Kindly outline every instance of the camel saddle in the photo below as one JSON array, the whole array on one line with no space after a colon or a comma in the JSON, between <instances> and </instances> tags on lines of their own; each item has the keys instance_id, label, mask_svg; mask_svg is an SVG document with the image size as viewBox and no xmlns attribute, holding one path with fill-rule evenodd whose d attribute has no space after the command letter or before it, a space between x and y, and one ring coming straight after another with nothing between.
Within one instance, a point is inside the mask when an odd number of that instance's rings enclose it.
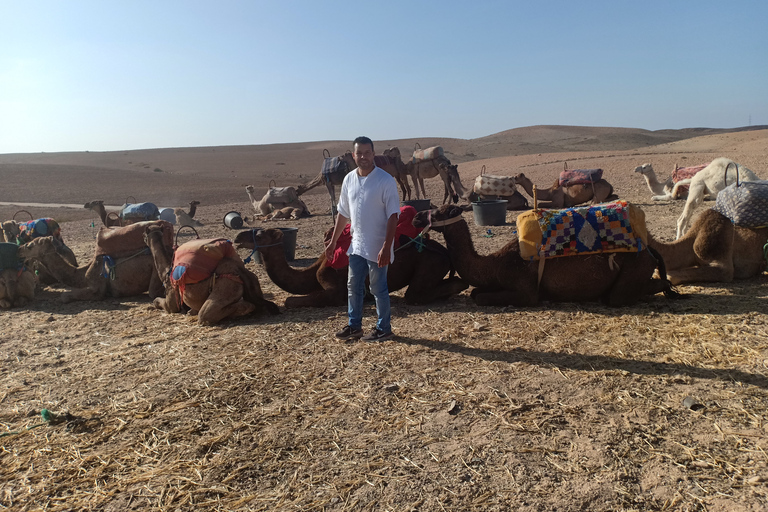
<instances>
[{"instance_id":1,"label":"camel saddle","mask_svg":"<svg viewBox=\"0 0 768 512\"><path fill-rule=\"evenodd\" d=\"M51 236L60 239L61 237L61 232L59 224L53 218L39 218L41 219L32 220L19 224L20 233L18 237L18 242L21 244L26 243L38 237Z\"/></svg>"},{"instance_id":2,"label":"camel saddle","mask_svg":"<svg viewBox=\"0 0 768 512\"><path fill-rule=\"evenodd\" d=\"M0 271L8 269L18 270L22 265L18 256L18 244L7 242L0 242Z\"/></svg>"},{"instance_id":3,"label":"camel saddle","mask_svg":"<svg viewBox=\"0 0 768 512\"><path fill-rule=\"evenodd\" d=\"M350 170L346 162L343 158L339 157L330 157L324 159L323 165L321 171L323 176L327 178L329 176L336 174L340 174L344 177Z\"/></svg>"},{"instance_id":4,"label":"camel saddle","mask_svg":"<svg viewBox=\"0 0 768 512\"><path fill-rule=\"evenodd\" d=\"M768 227L768 181L759 180L757 181L744 181L730 185L718 193L714 210L729 218L735 225L750 228Z\"/></svg>"},{"instance_id":5,"label":"camel saddle","mask_svg":"<svg viewBox=\"0 0 768 512\"><path fill-rule=\"evenodd\" d=\"M163 230L163 242L168 248L172 248L174 243L173 236L173 227L169 222L162 220L138 222L124 227L102 227L97 234L97 240L96 255L108 255L115 259L125 257L131 256L142 250L147 248L144 238L145 231L148 226L155 225L161 225Z\"/></svg>"},{"instance_id":6,"label":"camel saddle","mask_svg":"<svg viewBox=\"0 0 768 512\"><path fill-rule=\"evenodd\" d=\"M157 206L153 203L145 202L146 203L126 204L120 212L120 218L125 221L130 221L134 222L154 220L159 220L160 212Z\"/></svg>"},{"instance_id":7,"label":"camel saddle","mask_svg":"<svg viewBox=\"0 0 768 512\"><path fill-rule=\"evenodd\" d=\"M603 170L598 168L599 169L567 169L561 172L559 178L559 186L566 187L579 184L588 184L593 183L602 179Z\"/></svg>"},{"instance_id":8,"label":"camel saddle","mask_svg":"<svg viewBox=\"0 0 768 512\"><path fill-rule=\"evenodd\" d=\"M685 167L676 167L672 174L673 183L677 183L682 180L689 179L693 178L698 172L705 168L709 164L704 164L702 165L693 166ZM678 189L679 192L686 192L690 189L688 185L681 185Z\"/></svg>"},{"instance_id":9,"label":"camel saddle","mask_svg":"<svg viewBox=\"0 0 768 512\"><path fill-rule=\"evenodd\" d=\"M437 158L444 157L444 149L440 146L436 146L423 149L415 150L412 157L412 161L415 163L419 162L424 161L432 160Z\"/></svg>"},{"instance_id":10,"label":"camel saddle","mask_svg":"<svg viewBox=\"0 0 768 512\"><path fill-rule=\"evenodd\" d=\"M173 266L171 277L172 283L176 286L182 286L186 284L194 284L209 278L214 272L220 261L225 258L239 257L231 241L221 238L219 239L198 239L187 242L178 247L174 253Z\"/></svg>"},{"instance_id":11,"label":"camel saddle","mask_svg":"<svg viewBox=\"0 0 768 512\"><path fill-rule=\"evenodd\" d=\"M647 232L644 213L641 209L624 201L618 201L589 206L561 209L538 209L523 213L517 217L518 236L520 244L520 253L523 258L535 260L566 256L616 252L639 252L647 247Z\"/></svg>"}]
</instances>

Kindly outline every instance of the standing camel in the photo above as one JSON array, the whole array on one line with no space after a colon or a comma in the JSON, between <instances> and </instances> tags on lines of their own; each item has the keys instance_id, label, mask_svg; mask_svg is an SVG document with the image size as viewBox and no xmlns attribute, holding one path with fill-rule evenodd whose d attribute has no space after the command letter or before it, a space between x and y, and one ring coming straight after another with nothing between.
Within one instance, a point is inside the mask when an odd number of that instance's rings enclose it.
<instances>
[{"instance_id":1,"label":"standing camel","mask_svg":"<svg viewBox=\"0 0 768 512\"><path fill-rule=\"evenodd\" d=\"M455 204L460 198L464 198L467 194L461 182L458 172L458 165L452 165L448 159L444 157L439 157L431 160L413 161L409 161L405 166L406 172L412 176L415 176L419 183L415 185L417 199L420 199L422 193L427 199L424 183L424 179L440 176L444 184L444 192L443 205L451 198Z\"/></svg>"},{"instance_id":2,"label":"standing camel","mask_svg":"<svg viewBox=\"0 0 768 512\"><path fill-rule=\"evenodd\" d=\"M693 212L703 201L706 195L713 199L717 197L718 193L726 187L738 181L754 181L759 179L751 170L727 158L721 157L715 159L691 179L688 195L683 211L677 222L676 239L680 239L687 231Z\"/></svg>"},{"instance_id":3,"label":"standing camel","mask_svg":"<svg viewBox=\"0 0 768 512\"><path fill-rule=\"evenodd\" d=\"M666 276L664 262L649 250L634 253L624 252L581 255L547 259L539 281L540 262L524 260L520 254L519 240L515 238L498 251L486 256L479 255L475 250L467 223L462 217L463 209L455 205L444 205L437 210L417 212L413 222L414 226L421 228L429 227L443 234L451 259L460 277L475 288L471 293L475 303L481 306L531 306L543 299L572 302L603 300L610 306L632 305L643 296L663 292L669 296L675 295L667 278L652 279L657 266L662 276Z\"/></svg>"}]
</instances>

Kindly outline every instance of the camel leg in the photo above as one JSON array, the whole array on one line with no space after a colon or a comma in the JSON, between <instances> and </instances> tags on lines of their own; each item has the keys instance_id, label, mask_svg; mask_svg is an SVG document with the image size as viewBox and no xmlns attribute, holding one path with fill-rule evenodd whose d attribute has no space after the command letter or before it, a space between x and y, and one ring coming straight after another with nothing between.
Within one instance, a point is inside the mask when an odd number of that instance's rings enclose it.
<instances>
[{"instance_id":1,"label":"camel leg","mask_svg":"<svg viewBox=\"0 0 768 512\"><path fill-rule=\"evenodd\" d=\"M230 280L229 282L223 280L228 278L219 278L215 283L213 289L205 302L198 312L198 323L202 325L213 325L226 318L231 318L248 315L256 309L255 305L242 299L243 286ZM233 297L237 299L233 302Z\"/></svg>"},{"instance_id":2,"label":"camel leg","mask_svg":"<svg viewBox=\"0 0 768 512\"><path fill-rule=\"evenodd\" d=\"M317 307L336 306L347 305L347 290L345 282L341 287L328 289L301 296L290 296L285 299L285 308Z\"/></svg>"},{"instance_id":3,"label":"camel leg","mask_svg":"<svg viewBox=\"0 0 768 512\"><path fill-rule=\"evenodd\" d=\"M694 210L702 203L704 195L706 191L704 182L696 182L691 185L686 203L682 213L677 222L676 240L685 234L688 228Z\"/></svg>"},{"instance_id":4,"label":"camel leg","mask_svg":"<svg viewBox=\"0 0 768 512\"><path fill-rule=\"evenodd\" d=\"M451 277L446 279L442 279L439 283L429 282L411 283L408 287L404 296L406 304L412 305L421 304L426 304L437 301L447 299L452 296L458 294L467 289L469 285L459 277Z\"/></svg>"},{"instance_id":5,"label":"camel leg","mask_svg":"<svg viewBox=\"0 0 768 512\"><path fill-rule=\"evenodd\" d=\"M481 288L476 288L472 290L471 296L477 306L505 306L509 305L518 306L532 306L538 303L538 294L529 295L506 289L502 290L496 290L488 291Z\"/></svg>"}]
</instances>

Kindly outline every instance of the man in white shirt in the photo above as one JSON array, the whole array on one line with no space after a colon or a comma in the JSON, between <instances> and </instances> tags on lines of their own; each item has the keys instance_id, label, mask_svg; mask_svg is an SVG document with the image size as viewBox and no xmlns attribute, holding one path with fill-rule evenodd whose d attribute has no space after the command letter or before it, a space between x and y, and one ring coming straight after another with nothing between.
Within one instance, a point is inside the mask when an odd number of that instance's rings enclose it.
<instances>
[{"instance_id":1,"label":"man in white shirt","mask_svg":"<svg viewBox=\"0 0 768 512\"><path fill-rule=\"evenodd\" d=\"M338 204L338 214L332 236L326 246L326 257L332 260L339 236L347 223L351 224L352 241L347 252L349 256L348 281L348 325L335 335L340 339L362 338L367 341L380 341L392 337L390 301L387 283L387 267L394 259L393 245L399 211L399 196L395 179L384 170L375 166L373 142L367 137L359 137L354 141L353 156L358 167L344 178ZM370 290L376 299L377 323L373 330L363 337L362 315L366 276L368 277Z\"/></svg>"}]
</instances>

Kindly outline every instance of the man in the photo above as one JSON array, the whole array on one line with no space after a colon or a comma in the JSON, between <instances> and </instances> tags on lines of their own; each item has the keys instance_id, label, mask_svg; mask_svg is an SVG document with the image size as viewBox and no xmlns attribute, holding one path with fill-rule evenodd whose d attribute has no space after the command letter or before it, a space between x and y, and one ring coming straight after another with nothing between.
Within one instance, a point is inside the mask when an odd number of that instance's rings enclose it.
<instances>
[{"instance_id":1,"label":"man","mask_svg":"<svg viewBox=\"0 0 768 512\"><path fill-rule=\"evenodd\" d=\"M353 157L358 167L343 179L338 206L338 214L332 236L326 246L326 257L332 261L338 239L348 222L351 226L352 241L347 252L349 256L348 279L348 325L335 335L340 339L361 338L367 341L380 341L392 337L390 302L387 280L387 267L394 259L393 245L399 211L399 196L395 179L384 170L375 166L373 142L367 137L359 137L354 141ZM376 300L377 324L368 335L363 336L362 315L366 276L369 280L370 290Z\"/></svg>"}]
</instances>

